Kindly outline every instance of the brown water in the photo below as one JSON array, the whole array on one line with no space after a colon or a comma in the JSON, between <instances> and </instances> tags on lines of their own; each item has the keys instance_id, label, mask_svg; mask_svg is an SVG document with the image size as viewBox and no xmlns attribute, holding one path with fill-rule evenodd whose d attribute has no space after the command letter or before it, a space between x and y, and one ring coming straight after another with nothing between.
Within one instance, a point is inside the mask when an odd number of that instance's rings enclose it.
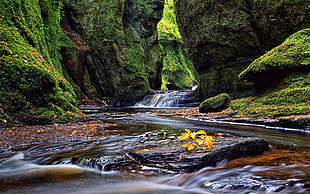
<instances>
[{"instance_id":1,"label":"brown water","mask_svg":"<svg viewBox=\"0 0 310 194\"><path fill-rule=\"evenodd\" d=\"M150 112L137 113L115 112L110 112L92 115L105 121L117 125L111 125L107 128L96 138L82 142L58 143L37 145L18 153L4 153L0 155L3 161L0 165L0 192L7 193L233 193L310 193L310 136L306 133L290 132L260 127L234 125L160 117ZM119 170L107 171L106 167L110 160L123 157L129 150L136 149L142 146L159 144L175 140L183 129L200 130L206 130L208 134L220 133L230 136L253 136L267 139L272 144L272 149L259 156L243 158L228 162L224 161L217 167L206 167L197 172L181 174L163 169L153 168L146 166L133 166Z\"/></svg>"}]
</instances>

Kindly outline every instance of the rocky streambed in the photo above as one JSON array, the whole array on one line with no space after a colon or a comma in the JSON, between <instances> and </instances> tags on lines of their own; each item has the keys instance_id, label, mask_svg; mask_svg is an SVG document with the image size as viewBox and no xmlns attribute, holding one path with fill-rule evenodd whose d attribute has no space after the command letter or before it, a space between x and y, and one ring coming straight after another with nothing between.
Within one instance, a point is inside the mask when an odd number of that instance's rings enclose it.
<instances>
[{"instance_id":1,"label":"rocky streambed","mask_svg":"<svg viewBox=\"0 0 310 194\"><path fill-rule=\"evenodd\" d=\"M82 122L45 126L33 126L1 129L2 150L0 154L0 180L6 182L0 191L20 193L25 190L29 193L37 192L46 193L72 193L78 190L84 193L119 193L130 192L134 193L153 192L178 193L197 192L197 188L201 193L275 191L307 191L309 187L309 180L306 175L309 168L309 136L298 133L285 132L278 130L249 126L211 124L207 122L158 116L159 113L149 112L124 112L115 110L111 112L96 113L90 116L100 120L86 120ZM214 137L215 143L212 149L200 150L194 149L190 151L181 146L188 141L178 138L185 129L189 129L193 132L204 130L208 135ZM287 180L287 174L292 178ZM21 155L20 151L24 157L16 157ZM270 173L265 175L265 170ZM71 176L72 172L76 175Z\"/></svg>"},{"instance_id":2,"label":"rocky streambed","mask_svg":"<svg viewBox=\"0 0 310 194\"><path fill-rule=\"evenodd\" d=\"M125 171L135 169L137 170L150 169L157 171L175 173L193 172L208 166L216 166L227 163L227 161L243 157L259 155L265 151L269 150L269 145L267 141L263 139L257 138L227 137L223 137L219 138L216 138L216 142L215 147L209 150L194 150L188 151L184 148L182 148L182 143L179 141L159 143L155 147L154 143L146 143L146 145L133 148L120 155L103 154L91 157L88 156L76 158L72 158L72 163L82 166L86 166L104 171L125 170Z\"/></svg>"}]
</instances>

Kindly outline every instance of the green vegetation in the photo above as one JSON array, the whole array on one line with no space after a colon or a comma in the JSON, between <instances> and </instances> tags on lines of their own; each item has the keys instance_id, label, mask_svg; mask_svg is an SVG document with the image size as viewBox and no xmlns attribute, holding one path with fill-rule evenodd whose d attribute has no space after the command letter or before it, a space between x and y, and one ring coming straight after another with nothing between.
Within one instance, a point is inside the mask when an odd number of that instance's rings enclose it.
<instances>
[{"instance_id":1,"label":"green vegetation","mask_svg":"<svg viewBox=\"0 0 310 194\"><path fill-rule=\"evenodd\" d=\"M256 79L257 75L263 78L265 72L275 72L275 76L284 72L288 75L282 80L280 80L281 85L265 94L259 96L240 99L234 102L230 109L236 112L237 115L256 118L267 117L275 118L284 116L297 115L310 115L310 75L309 71L310 61L310 29L304 29L292 35L281 44L257 59L245 70L240 75L240 77L248 79Z\"/></svg>"},{"instance_id":2,"label":"green vegetation","mask_svg":"<svg viewBox=\"0 0 310 194\"><path fill-rule=\"evenodd\" d=\"M128 45L128 57L127 61L124 62L123 67L123 73L121 74L122 78L122 86L120 86L120 87L123 92L123 97L127 97L130 98L135 99L139 98L141 94L137 93L131 93L130 90L135 90L131 87L136 87L140 92L144 93L148 93L149 91L149 85L143 59L143 53L136 48L132 48L134 47L134 45L130 45L129 47Z\"/></svg>"},{"instance_id":3,"label":"green vegetation","mask_svg":"<svg viewBox=\"0 0 310 194\"><path fill-rule=\"evenodd\" d=\"M231 99L230 95L226 93L223 93L218 95L207 99L202 102L199 106L199 112L215 112L220 111L228 107L231 101Z\"/></svg>"},{"instance_id":4,"label":"green vegetation","mask_svg":"<svg viewBox=\"0 0 310 194\"><path fill-rule=\"evenodd\" d=\"M60 39L62 32L60 25L61 13L60 15L61 3L58 1L46 1L34 2L30 0L23 1L3 0L0 5L0 66L0 124L13 122L15 121L30 124L58 122L67 121L75 117L78 110L76 107L76 97L72 87L64 77L62 67L60 62L61 58L59 48L61 44Z\"/></svg>"},{"instance_id":5,"label":"green vegetation","mask_svg":"<svg viewBox=\"0 0 310 194\"><path fill-rule=\"evenodd\" d=\"M243 79L248 79L252 81L253 77L259 76L260 73L265 73L269 71L275 71L279 72L282 70L289 71L297 69L309 68L310 62L310 28L304 29L292 35L284 41L281 45L276 47L251 63L244 71L240 73L239 77Z\"/></svg>"},{"instance_id":6,"label":"green vegetation","mask_svg":"<svg viewBox=\"0 0 310 194\"><path fill-rule=\"evenodd\" d=\"M287 88L274 92L260 96L244 98L234 101L232 105L228 110L236 111L235 114L243 117L262 118L266 117L275 118L283 116L296 115L310 115L310 73L302 76L292 76L284 80L287 84Z\"/></svg>"},{"instance_id":7,"label":"green vegetation","mask_svg":"<svg viewBox=\"0 0 310 194\"><path fill-rule=\"evenodd\" d=\"M187 56L179 30L174 11L174 0L166 0L165 3L164 11L162 20L158 23L159 41L163 54L162 88L163 90L172 89L185 89L194 84L198 84L198 77L194 67L192 63Z\"/></svg>"},{"instance_id":8,"label":"green vegetation","mask_svg":"<svg viewBox=\"0 0 310 194\"><path fill-rule=\"evenodd\" d=\"M162 20L158 23L159 39L163 39L173 41L177 40L178 42L182 42L182 38L179 31L178 25L176 21L176 18L174 10L174 0L165 0L165 5L164 9L163 16Z\"/></svg>"}]
</instances>

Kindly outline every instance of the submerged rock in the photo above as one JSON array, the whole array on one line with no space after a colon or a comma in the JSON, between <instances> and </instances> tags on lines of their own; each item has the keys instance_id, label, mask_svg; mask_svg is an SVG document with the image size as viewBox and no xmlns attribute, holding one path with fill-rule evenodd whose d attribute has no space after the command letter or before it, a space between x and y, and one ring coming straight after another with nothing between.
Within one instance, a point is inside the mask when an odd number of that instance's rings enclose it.
<instances>
[{"instance_id":1,"label":"submerged rock","mask_svg":"<svg viewBox=\"0 0 310 194\"><path fill-rule=\"evenodd\" d=\"M188 172L192 172L200 169L207 166L215 166L225 160L230 160L242 157L250 156L254 156L260 154L269 149L269 146L267 141L263 139L253 138L233 138L229 139L217 139L218 143L213 149L204 151L190 151L192 152L185 151L177 146L167 146L154 148L147 151L138 151L131 153L134 158L140 163L144 165L161 168L168 169L174 171Z\"/></svg>"}]
</instances>

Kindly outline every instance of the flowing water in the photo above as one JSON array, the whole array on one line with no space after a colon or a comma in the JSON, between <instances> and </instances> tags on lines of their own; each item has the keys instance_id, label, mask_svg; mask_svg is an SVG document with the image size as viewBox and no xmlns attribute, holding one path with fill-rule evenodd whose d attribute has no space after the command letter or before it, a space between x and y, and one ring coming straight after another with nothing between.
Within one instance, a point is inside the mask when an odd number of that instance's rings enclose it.
<instances>
[{"instance_id":1,"label":"flowing water","mask_svg":"<svg viewBox=\"0 0 310 194\"><path fill-rule=\"evenodd\" d=\"M193 101L195 100L195 96L194 91L189 90L187 91L157 91L156 93L145 96L143 100L137 103L136 103L135 107L145 108L146 107L152 107L150 108L159 107L161 108L166 107L188 107L195 106L198 104Z\"/></svg>"},{"instance_id":2,"label":"flowing water","mask_svg":"<svg viewBox=\"0 0 310 194\"><path fill-rule=\"evenodd\" d=\"M309 163L310 155L310 136L306 133L298 133L252 126L244 126L161 117L151 112L119 112L110 112L98 113L91 115L111 124L94 138L84 141L35 145L21 152L0 154L0 192L7 193L234 193L310 193L310 167ZM109 170L109 161L119 159L121 161L128 151L145 146L152 146L175 140L184 129L199 130L206 130L209 135L220 133L226 136L254 136L267 139L272 146L272 150L258 156L243 158L232 161L224 161L216 167L206 167L196 172L182 174L164 169L142 166L132 166L118 170Z\"/></svg>"}]
</instances>

